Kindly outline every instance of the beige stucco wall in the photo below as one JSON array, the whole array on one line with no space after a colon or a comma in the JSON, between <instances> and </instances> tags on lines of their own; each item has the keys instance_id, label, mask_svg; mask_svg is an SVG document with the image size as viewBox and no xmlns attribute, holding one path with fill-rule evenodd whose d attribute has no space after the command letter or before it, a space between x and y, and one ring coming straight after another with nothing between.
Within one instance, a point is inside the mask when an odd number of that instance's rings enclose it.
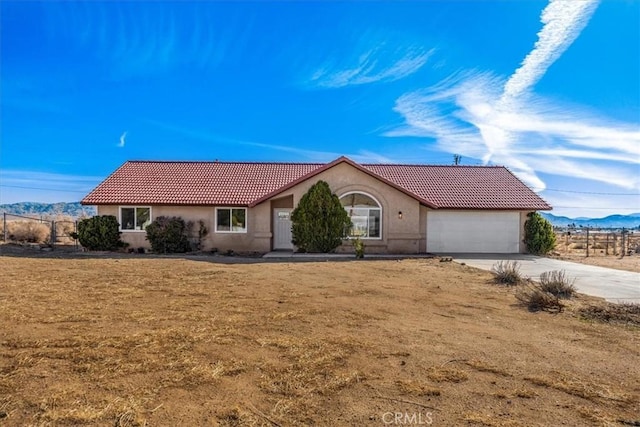
<instances>
[{"instance_id":1,"label":"beige stucco wall","mask_svg":"<svg viewBox=\"0 0 640 427\"><path fill-rule=\"evenodd\" d=\"M215 206L186 206L152 205L151 210L152 220L160 216L178 216L187 221L192 221L197 224L198 220L203 220L209 232L202 244L204 250L208 251L215 248L222 252L230 250L239 251L253 251L266 252L270 250L270 243L271 235L269 229L266 234L260 232L257 217L264 214L265 210L247 209L247 233L225 233L215 232ZM150 248L150 244L146 239L146 233L142 231L124 230L121 235L122 240L128 243L131 248ZM119 206L98 206L98 215L114 215L119 221Z\"/></svg>"},{"instance_id":2,"label":"beige stucco wall","mask_svg":"<svg viewBox=\"0 0 640 427\"><path fill-rule=\"evenodd\" d=\"M415 199L357 169L346 163L341 163L307 180L278 195L277 198L293 197L293 206L297 206L300 199L309 189L313 185L320 180L326 181L333 192L339 196L352 192L364 192L374 197L381 205L382 239L364 239L366 253L418 253L423 251L426 226L421 227L421 206ZM271 230L271 213L266 211L264 215L260 215L258 230ZM347 242L339 248L337 252L354 252L351 244ZM261 209L263 205L269 206L268 200L256 207ZM398 212L402 212L402 219L399 218Z\"/></svg>"}]
</instances>

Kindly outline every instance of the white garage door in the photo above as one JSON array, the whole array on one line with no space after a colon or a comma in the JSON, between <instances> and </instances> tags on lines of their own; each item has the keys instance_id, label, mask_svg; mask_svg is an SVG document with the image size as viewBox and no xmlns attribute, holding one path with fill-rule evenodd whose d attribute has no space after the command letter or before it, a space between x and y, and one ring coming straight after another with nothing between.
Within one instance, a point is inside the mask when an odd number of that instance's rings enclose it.
<instances>
[{"instance_id":1,"label":"white garage door","mask_svg":"<svg viewBox=\"0 0 640 427\"><path fill-rule=\"evenodd\" d=\"M520 227L519 212L489 211L429 211L427 215L427 251L433 253L519 253Z\"/></svg>"}]
</instances>

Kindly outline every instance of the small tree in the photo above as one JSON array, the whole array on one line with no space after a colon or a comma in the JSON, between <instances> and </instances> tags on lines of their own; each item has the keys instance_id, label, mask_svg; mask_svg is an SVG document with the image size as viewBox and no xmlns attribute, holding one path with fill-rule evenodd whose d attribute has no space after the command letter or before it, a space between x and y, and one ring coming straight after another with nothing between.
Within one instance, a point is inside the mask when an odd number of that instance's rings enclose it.
<instances>
[{"instance_id":1,"label":"small tree","mask_svg":"<svg viewBox=\"0 0 640 427\"><path fill-rule=\"evenodd\" d=\"M188 237L191 224L186 223L181 217L171 217L159 216L150 224L146 228L146 238L150 243L153 251L157 253L181 253L188 252L190 248Z\"/></svg>"},{"instance_id":2,"label":"small tree","mask_svg":"<svg viewBox=\"0 0 640 427\"><path fill-rule=\"evenodd\" d=\"M346 211L337 196L331 192L329 185L324 181L318 181L303 196L298 205L293 211L291 217L293 242L301 251L326 253L334 250L341 244L347 230L351 227L351 221Z\"/></svg>"},{"instance_id":3,"label":"small tree","mask_svg":"<svg viewBox=\"0 0 640 427\"><path fill-rule=\"evenodd\" d=\"M113 251L125 246L125 243L121 241L118 221L114 215L103 215L84 219L78 223L77 234L77 238L82 246L90 250L94 250ZM72 237L76 237L75 233Z\"/></svg>"},{"instance_id":4,"label":"small tree","mask_svg":"<svg viewBox=\"0 0 640 427\"><path fill-rule=\"evenodd\" d=\"M537 212L532 212L527 215L528 219L525 223L525 234L524 241L529 253L541 255L549 252L555 247L556 241L556 237L550 222L545 219Z\"/></svg>"}]
</instances>

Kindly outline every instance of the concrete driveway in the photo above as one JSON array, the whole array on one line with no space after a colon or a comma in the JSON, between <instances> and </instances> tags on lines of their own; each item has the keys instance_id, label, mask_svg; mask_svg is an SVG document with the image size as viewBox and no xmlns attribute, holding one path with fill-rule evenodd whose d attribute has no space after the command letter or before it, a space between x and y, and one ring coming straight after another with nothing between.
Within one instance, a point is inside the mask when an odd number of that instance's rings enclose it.
<instances>
[{"instance_id":1,"label":"concrete driveway","mask_svg":"<svg viewBox=\"0 0 640 427\"><path fill-rule=\"evenodd\" d=\"M456 254L450 255L457 262L485 270L490 270L495 263L501 260L514 260L519 262L521 273L525 276L537 280L542 272L556 270L564 270L568 276L575 279L575 285L579 292L590 295L604 298L612 302L623 302L640 303L640 273L629 272L565 261L531 255L515 254Z\"/></svg>"}]
</instances>

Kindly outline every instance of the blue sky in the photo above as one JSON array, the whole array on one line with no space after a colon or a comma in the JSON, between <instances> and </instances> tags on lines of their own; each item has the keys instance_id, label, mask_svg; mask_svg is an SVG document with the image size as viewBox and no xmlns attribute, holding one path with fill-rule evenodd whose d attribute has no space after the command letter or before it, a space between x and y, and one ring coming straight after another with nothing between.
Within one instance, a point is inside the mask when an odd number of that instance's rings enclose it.
<instances>
[{"instance_id":1,"label":"blue sky","mask_svg":"<svg viewBox=\"0 0 640 427\"><path fill-rule=\"evenodd\" d=\"M0 127L0 203L77 201L127 159L328 162L344 154L359 162L452 164L454 154L462 155L462 165L498 164L507 166L555 207L553 214L596 217L640 211L640 1L572 1L270 2L145 2L5 1L0 2Z\"/></svg>"}]
</instances>

